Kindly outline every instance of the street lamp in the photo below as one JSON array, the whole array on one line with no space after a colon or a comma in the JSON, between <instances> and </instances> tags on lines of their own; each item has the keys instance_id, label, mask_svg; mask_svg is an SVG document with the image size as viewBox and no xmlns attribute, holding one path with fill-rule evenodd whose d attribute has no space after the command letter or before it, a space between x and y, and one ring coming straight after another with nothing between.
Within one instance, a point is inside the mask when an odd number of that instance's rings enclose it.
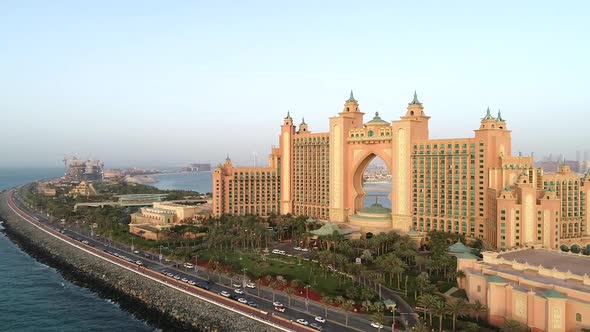
<instances>
[{"instance_id":1,"label":"street lamp","mask_svg":"<svg viewBox=\"0 0 590 332\"><path fill-rule=\"evenodd\" d=\"M309 288L311 287L310 285L306 285L304 288L306 289L306 298L305 303L306 307L306 311L309 312L308 306L309 298Z\"/></svg>"},{"instance_id":2,"label":"street lamp","mask_svg":"<svg viewBox=\"0 0 590 332\"><path fill-rule=\"evenodd\" d=\"M198 275L198 267L197 269L198 263L198 255L199 254L195 255L195 263L194 267L195 271L195 275L199 276Z\"/></svg>"},{"instance_id":3,"label":"street lamp","mask_svg":"<svg viewBox=\"0 0 590 332\"><path fill-rule=\"evenodd\" d=\"M159 248L159 262L161 265L162 261L162 245L160 245Z\"/></svg>"}]
</instances>

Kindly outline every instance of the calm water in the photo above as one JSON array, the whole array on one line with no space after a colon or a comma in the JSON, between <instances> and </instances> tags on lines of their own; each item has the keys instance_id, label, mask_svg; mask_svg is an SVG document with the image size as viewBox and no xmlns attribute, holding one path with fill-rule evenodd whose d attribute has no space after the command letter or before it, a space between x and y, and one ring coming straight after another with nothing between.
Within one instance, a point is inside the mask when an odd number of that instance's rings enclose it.
<instances>
[{"instance_id":1,"label":"calm water","mask_svg":"<svg viewBox=\"0 0 590 332\"><path fill-rule=\"evenodd\" d=\"M124 311L120 310L118 306L100 298L89 290L77 286L65 281L57 271L38 262L23 252L2 234L0 235L0 331L10 332L15 331L138 331L152 331L153 329ZM63 174L63 169L0 169L0 190L39 179L55 177Z\"/></svg>"},{"instance_id":2,"label":"calm water","mask_svg":"<svg viewBox=\"0 0 590 332\"><path fill-rule=\"evenodd\" d=\"M189 190L196 191L200 193L205 193L212 192L212 172L194 172L192 173L181 173L163 174L151 175L149 176L159 181L150 185L152 185L163 190Z\"/></svg>"}]
</instances>

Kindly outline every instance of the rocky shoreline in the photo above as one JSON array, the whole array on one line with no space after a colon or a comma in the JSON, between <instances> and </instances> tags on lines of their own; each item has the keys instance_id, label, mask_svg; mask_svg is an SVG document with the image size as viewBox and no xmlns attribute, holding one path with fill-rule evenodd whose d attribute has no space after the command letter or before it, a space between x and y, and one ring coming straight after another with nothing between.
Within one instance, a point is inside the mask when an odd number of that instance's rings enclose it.
<instances>
[{"instance_id":1,"label":"rocky shoreline","mask_svg":"<svg viewBox=\"0 0 590 332\"><path fill-rule=\"evenodd\" d=\"M147 322L154 327L166 331L267 331L278 331L266 325L170 288L86 253L48 235L16 216L6 205L6 193L0 194L0 214L5 221L5 231L8 237L24 251L39 261L58 270L66 279L80 286L88 288L102 297L110 299L119 304L122 309Z\"/></svg>"}]
</instances>

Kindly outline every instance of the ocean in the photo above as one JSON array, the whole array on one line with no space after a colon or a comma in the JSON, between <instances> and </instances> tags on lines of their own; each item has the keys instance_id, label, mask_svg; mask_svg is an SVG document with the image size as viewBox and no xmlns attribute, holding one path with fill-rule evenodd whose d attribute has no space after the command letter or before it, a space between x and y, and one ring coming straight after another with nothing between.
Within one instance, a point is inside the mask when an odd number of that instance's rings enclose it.
<instances>
[{"instance_id":1,"label":"ocean","mask_svg":"<svg viewBox=\"0 0 590 332\"><path fill-rule=\"evenodd\" d=\"M0 331L8 332L69 331L153 331L154 329L121 309L115 304L99 297L87 289L75 285L65 280L56 270L38 262L23 252L0 232L0 303ZM31 169L0 168L0 190L41 179L52 178L63 174L63 168Z\"/></svg>"}]
</instances>

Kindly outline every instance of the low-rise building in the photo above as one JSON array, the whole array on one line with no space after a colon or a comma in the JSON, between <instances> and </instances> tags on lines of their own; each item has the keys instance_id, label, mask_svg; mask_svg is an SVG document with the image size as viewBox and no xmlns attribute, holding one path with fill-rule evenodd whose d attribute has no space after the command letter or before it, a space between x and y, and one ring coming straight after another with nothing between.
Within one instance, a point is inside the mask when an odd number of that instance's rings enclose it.
<instances>
[{"instance_id":1,"label":"low-rise building","mask_svg":"<svg viewBox=\"0 0 590 332\"><path fill-rule=\"evenodd\" d=\"M81 181L78 185L70 190L69 195L73 197L83 196L85 197L96 196L97 192L92 184L93 183L89 183L86 181Z\"/></svg>"},{"instance_id":2,"label":"low-rise building","mask_svg":"<svg viewBox=\"0 0 590 332\"><path fill-rule=\"evenodd\" d=\"M478 301L487 306L487 321L494 325L500 325L507 319L516 320L530 327L532 331L545 331L560 332L579 331L590 328L590 257L579 254L566 253L554 250L529 248L498 252L484 252L482 261L473 255L466 253L457 254L457 269L465 272L465 279L460 281L471 303Z\"/></svg>"},{"instance_id":3,"label":"low-rise building","mask_svg":"<svg viewBox=\"0 0 590 332\"><path fill-rule=\"evenodd\" d=\"M180 204L171 202L154 202L152 207L143 207L136 213L131 214L131 221L129 225L129 232L147 239L154 240L162 240L167 236L165 231L176 225L196 220L200 210L198 206Z\"/></svg>"}]
</instances>

